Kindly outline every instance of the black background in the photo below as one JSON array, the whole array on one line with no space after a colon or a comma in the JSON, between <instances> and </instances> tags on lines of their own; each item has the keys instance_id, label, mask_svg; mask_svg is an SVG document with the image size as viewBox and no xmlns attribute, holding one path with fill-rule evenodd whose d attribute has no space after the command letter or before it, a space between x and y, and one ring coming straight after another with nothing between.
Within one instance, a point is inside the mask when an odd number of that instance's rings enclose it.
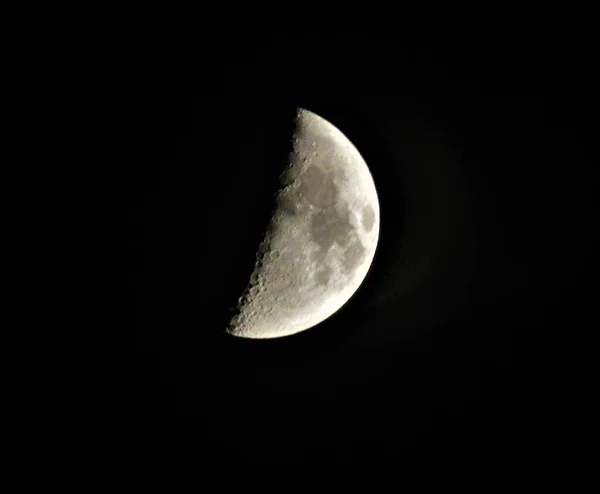
<instances>
[{"instance_id":1,"label":"black background","mask_svg":"<svg viewBox=\"0 0 600 494\"><path fill-rule=\"evenodd\" d=\"M482 43L441 40L405 40L352 33L294 36L279 34L241 37L226 47L203 42L191 51L156 50L140 67L143 82L131 94L143 100L133 117L135 151L131 156L129 284L132 290L135 346L130 365L132 373L126 408L154 431L172 431L181 447L210 451L215 458L239 455L249 462L315 462L383 460L420 447L435 451L501 452L543 447L555 441L546 434L565 355L556 349L569 331L585 322L594 293L582 288L592 253L593 224L591 165L594 109L591 57L585 43L554 36L522 41ZM381 234L375 261L359 292L337 313L317 327L291 337L266 341L240 340L223 334L232 307L245 286L272 207L272 199L288 150L294 108L305 107L332 122L356 145L370 167L381 202Z\"/></svg>"}]
</instances>

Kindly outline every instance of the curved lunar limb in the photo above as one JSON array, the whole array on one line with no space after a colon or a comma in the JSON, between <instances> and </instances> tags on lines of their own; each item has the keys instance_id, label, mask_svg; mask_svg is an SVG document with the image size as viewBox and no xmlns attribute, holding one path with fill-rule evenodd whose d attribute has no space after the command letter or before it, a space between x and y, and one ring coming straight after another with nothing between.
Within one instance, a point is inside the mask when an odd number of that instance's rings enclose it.
<instances>
[{"instance_id":1,"label":"curved lunar limb","mask_svg":"<svg viewBox=\"0 0 600 494\"><path fill-rule=\"evenodd\" d=\"M297 113L292 152L287 167L280 177L282 188L277 194L276 207L264 240L259 249L258 259L248 287L239 302L237 314L231 320L227 332L236 336L250 338L274 338L294 334L315 326L335 313L352 297L363 281L373 260L379 235L379 203L373 179L363 158L347 137L329 122L309 111L301 109Z\"/></svg>"}]
</instances>

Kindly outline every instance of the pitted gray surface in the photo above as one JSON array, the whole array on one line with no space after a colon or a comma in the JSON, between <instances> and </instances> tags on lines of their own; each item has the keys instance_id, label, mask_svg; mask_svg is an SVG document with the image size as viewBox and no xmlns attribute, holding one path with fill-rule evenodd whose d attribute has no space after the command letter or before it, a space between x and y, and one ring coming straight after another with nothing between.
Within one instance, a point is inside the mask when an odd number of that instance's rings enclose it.
<instances>
[{"instance_id":1,"label":"pitted gray surface","mask_svg":"<svg viewBox=\"0 0 600 494\"><path fill-rule=\"evenodd\" d=\"M229 331L236 335L261 338L291 334L313 326L343 305L361 283L372 260L378 237L379 213L376 192L366 165L356 150L342 134L330 124L314 114L303 110L299 112L288 168L279 176L282 187L277 196L276 209L264 241L259 249L256 268L251 281L239 305L240 312L232 320Z\"/></svg>"}]
</instances>

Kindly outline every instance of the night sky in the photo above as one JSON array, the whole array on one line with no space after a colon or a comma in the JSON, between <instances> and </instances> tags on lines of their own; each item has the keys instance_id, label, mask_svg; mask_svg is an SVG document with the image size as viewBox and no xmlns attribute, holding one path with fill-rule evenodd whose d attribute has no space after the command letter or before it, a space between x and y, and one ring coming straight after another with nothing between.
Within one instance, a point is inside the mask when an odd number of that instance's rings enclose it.
<instances>
[{"instance_id":1,"label":"night sky","mask_svg":"<svg viewBox=\"0 0 600 494\"><path fill-rule=\"evenodd\" d=\"M390 38L348 33L328 36L307 34L298 38L282 34L242 37L226 46L202 42L194 50L154 52L140 63L145 83L131 90L144 101L135 116L135 151L132 155L129 224L131 255L128 268L134 336L129 391L124 408L154 431L171 431L182 448L207 450L216 458L236 457L256 463L310 463L384 461L421 448L450 453L516 451L547 444L545 411L552 407L561 355L546 350L563 339L567 329L584 323L593 295L580 289L592 252L593 220L591 166L592 83L589 56L574 40L568 45L559 38L523 44L423 41L410 44ZM232 308L246 285L273 206L273 197L289 151L293 116L297 107L307 108L333 123L355 144L371 170L380 199L381 229L377 253L367 278L354 297L329 320L296 336L266 341L239 340L224 333Z\"/></svg>"}]
</instances>

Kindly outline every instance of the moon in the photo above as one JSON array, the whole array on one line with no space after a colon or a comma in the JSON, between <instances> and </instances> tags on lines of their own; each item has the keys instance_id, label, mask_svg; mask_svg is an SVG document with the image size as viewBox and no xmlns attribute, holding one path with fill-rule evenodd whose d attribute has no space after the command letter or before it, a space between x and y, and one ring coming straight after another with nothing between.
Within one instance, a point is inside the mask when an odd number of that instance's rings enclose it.
<instances>
[{"instance_id":1,"label":"moon","mask_svg":"<svg viewBox=\"0 0 600 494\"><path fill-rule=\"evenodd\" d=\"M366 163L356 148L342 132L323 118L305 109L298 109L295 120L296 128L292 140L293 147L287 165L280 177L281 188L276 195L275 207L264 240L259 247L254 271L226 331L233 336L256 339L276 338L291 335L316 326L339 310L352 296L363 282L373 260L378 240L380 219L379 203L374 182Z\"/></svg>"}]
</instances>

